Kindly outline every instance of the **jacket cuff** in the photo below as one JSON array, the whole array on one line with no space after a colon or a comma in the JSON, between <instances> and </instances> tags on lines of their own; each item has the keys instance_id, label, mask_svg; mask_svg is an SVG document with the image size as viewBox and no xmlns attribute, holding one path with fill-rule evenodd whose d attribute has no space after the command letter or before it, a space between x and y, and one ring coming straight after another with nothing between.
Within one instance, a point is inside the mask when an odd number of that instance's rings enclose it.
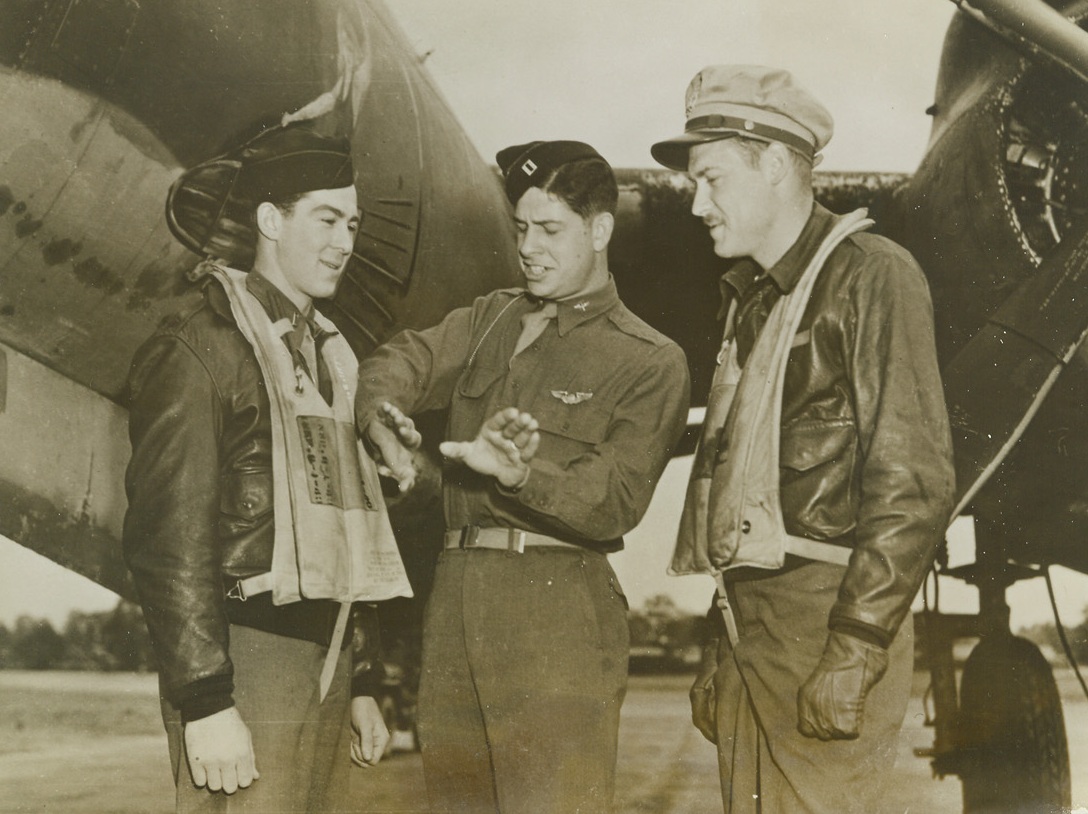
<instances>
[{"instance_id":1,"label":"jacket cuff","mask_svg":"<svg viewBox=\"0 0 1088 814\"><path fill-rule=\"evenodd\" d=\"M502 494L508 497L514 498L524 489L531 479L533 472L532 466L530 464L525 476L520 483L514 486L506 486L496 480L495 485L498 491Z\"/></svg>"},{"instance_id":2,"label":"jacket cuff","mask_svg":"<svg viewBox=\"0 0 1088 814\"><path fill-rule=\"evenodd\" d=\"M828 626L831 631L849 635L875 646L885 649L889 648L894 637L881 628L850 618L841 617L831 619Z\"/></svg>"},{"instance_id":3,"label":"jacket cuff","mask_svg":"<svg viewBox=\"0 0 1088 814\"><path fill-rule=\"evenodd\" d=\"M357 667L351 681L351 698L363 696L378 697L385 678L385 671L384 666L380 661L376 661L367 666L361 668Z\"/></svg>"},{"instance_id":4,"label":"jacket cuff","mask_svg":"<svg viewBox=\"0 0 1088 814\"><path fill-rule=\"evenodd\" d=\"M187 723L207 717L235 705L232 696L234 686L232 675L215 675L195 682L187 686L174 706L179 710L182 723Z\"/></svg>"}]
</instances>

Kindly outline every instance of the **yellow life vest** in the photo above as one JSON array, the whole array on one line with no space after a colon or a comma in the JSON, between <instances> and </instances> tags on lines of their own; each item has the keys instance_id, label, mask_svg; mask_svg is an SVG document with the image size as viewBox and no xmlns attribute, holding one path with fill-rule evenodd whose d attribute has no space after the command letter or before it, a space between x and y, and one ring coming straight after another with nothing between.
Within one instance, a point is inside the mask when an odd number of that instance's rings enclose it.
<instances>
[{"instance_id":1,"label":"yellow life vest","mask_svg":"<svg viewBox=\"0 0 1088 814\"><path fill-rule=\"evenodd\" d=\"M249 581L248 593L271 589L276 606L305 599L329 599L344 603L381 600L413 594L392 531L374 463L363 448L354 428L353 412L358 364L349 344L322 314L314 312L318 325L334 333L323 342L321 352L334 383L332 405L326 403L309 377L296 375L294 363L282 336L291 326L286 319L273 323L257 299L247 290L245 272L218 266L211 271L224 284L238 328L253 347L268 389L272 428L274 546L271 572Z\"/></svg>"}]
</instances>

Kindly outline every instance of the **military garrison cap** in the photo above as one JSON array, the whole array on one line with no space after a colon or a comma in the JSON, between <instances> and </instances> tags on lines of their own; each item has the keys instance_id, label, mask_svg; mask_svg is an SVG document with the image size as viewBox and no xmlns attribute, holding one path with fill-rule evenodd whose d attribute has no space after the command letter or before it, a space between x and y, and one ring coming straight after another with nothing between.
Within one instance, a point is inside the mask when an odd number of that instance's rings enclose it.
<instances>
[{"instance_id":1,"label":"military garrison cap","mask_svg":"<svg viewBox=\"0 0 1088 814\"><path fill-rule=\"evenodd\" d=\"M241 146L187 170L171 185L166 204L167 222L174 236L185 246L198 254L220 258L244 268L250 263L257 243L252 211L262 202L280 202L317 189L339 189L355 184L349 139L321 136L304 124L268 129Z\"/></svg>"},{"instance_id":2,"label":"military garrison cap","mask_svg":"<svg viewBox=\"0 0 1088 814\"><path fill-rule=\"evenodd\" d=\"M691 80L686 95L686 128L683 134L652 145L651 152L656 161L669 168L682 171L687 169L689 152L692 145L739 136L782 143L818 164L818 155L833 134L833 120L826 108L795 82L791 74L785 70L753 65L715 65L703 69Z\"/></svg>"},{"instance_id":3,"label":"military garrison cap","mask_svg":"<svg viewBox=\"0 0 1088 814\"><path fill-rule=\"evenodd\" d=\"M506 194L511 203L515 205L530 187L544 185L556 169L565 164L580 160L595 159L607 163L603 157L591 146L582 142L561 140L557 141L537 141L505 148L497 153L496 161L503 174Z\"/></svg>"}]
</instances>

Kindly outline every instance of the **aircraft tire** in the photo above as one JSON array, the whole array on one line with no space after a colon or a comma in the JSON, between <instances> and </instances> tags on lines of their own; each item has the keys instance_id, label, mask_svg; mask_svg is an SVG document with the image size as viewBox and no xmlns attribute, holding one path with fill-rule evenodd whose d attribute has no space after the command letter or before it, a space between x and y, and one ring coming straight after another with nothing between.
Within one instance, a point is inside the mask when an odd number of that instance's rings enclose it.
<instances>
[{"instance_id":1,"label":"aircraft tire","mask_svg":"<svg viewBox=\"0 0 1088 814\"><path fill-rule=\"evenodd\" d=\"M1036 646L1025 639L1007 634L985 638L974 649L965 663L961 684L961 704L958 730L960 771L965 814L1011 814L1068 811L1071 805L1071 786L1069 757L1060 699L1050 666Z\"/></svg>"}]
</instances>

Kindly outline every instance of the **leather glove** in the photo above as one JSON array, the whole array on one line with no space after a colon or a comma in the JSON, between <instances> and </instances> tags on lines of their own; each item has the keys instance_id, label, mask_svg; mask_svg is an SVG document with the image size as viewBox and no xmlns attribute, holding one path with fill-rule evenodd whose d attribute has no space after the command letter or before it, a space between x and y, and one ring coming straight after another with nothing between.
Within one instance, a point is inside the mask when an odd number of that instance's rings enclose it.
<instances>
[{"instance_id":1,"label":"leather glove","mask_svg":"<svg viewBox=\"0 0 1088 814\"><path fill-rule=\"evenodd\" d=\"M692 722L704 737L712 743L717 743L716 719L716 697L715 678L718 667L718 655L719 639L711 639L703 649L701 666L689 693L691 708Z\"/></svg>"},{"instance_id":2,"label":"leather glove","mask_svg":"<svg viewBox=\"0 0 1088 814\"><path fill-rule=\"evenodd\" d=\"M821 740L854 739L859 737L867 694L883 676L888 666L888 655L885 649L844 633L832 631L828 638L821 660L798 694L798 729L803 736L817 738Z\"/></svg>"}]
</instances>

